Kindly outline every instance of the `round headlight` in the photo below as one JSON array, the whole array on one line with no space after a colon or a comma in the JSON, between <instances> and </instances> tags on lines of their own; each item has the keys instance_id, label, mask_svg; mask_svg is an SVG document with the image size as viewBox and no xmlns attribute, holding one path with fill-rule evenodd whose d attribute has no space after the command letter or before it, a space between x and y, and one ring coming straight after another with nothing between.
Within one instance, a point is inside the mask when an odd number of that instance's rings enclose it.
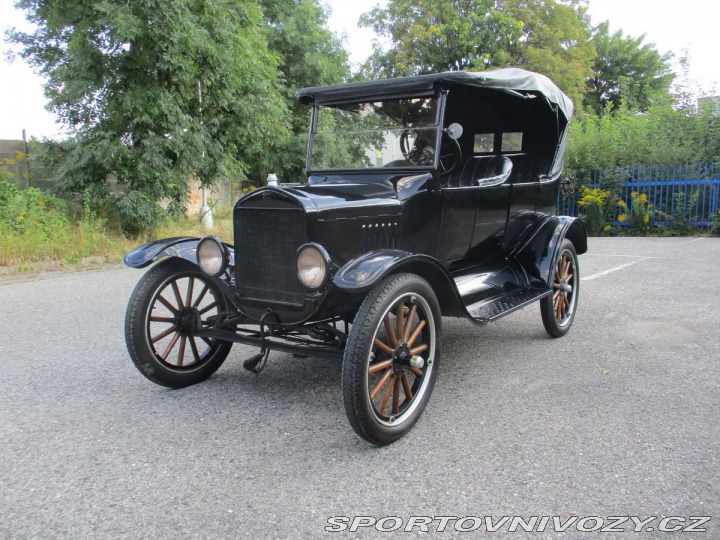
<instances>
[{"instance_id":1,"label":"round headlight","mask_svg":"<svg viewBox=\"0 0 720 540\"><path fill-rule=\"evenodd\" d=\"M328 274L327 255L323 252L319 246L311 244L300 248L297 259L297 266L298 276L301 282L307 287L311 289L316 289L321 287L324 283Z\"/></svg>"},{"instance_id":2,"label":"round headlight","mask_svg":"<svg viewBox=\"0 0 720 540\"><path fill-rule=\"evenodd\" d=\"M212 276L217 276L223 273L227 265L227 256L226 251L221 241L217 238L213 236L206 236L198 243L197 252L197 258L198 264L202 271Z\"/></svg>"}]
</instances>

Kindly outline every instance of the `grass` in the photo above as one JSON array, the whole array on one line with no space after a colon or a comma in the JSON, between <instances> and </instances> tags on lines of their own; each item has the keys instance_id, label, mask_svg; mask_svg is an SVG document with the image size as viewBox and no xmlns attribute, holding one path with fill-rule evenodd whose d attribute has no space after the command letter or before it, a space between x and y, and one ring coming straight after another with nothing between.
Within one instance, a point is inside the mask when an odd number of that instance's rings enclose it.
<instances>
[{"instance_id":1,"label":"grass","mask_svg":"<svg viewBox=\"0 0 720 540\"><path fill-rule=\"evenodd\" d=\"M32 230L21 233L6 230L0 237L0 266L14 266L17 274L32 271L32 263L52 261L56 261L64 265L72 265L81 262L85 257L100 256L109 262L121 262L124 255L136 247L152 240L177 236L190 236L199 237L209 234L214 234L226 242L232 242L233 235L231 214L227 212L217 214L214 220L216 226L209 232L198 222L197 216L168 221L153 231L134 238L128 238L97 223L85 221L74 223L57 224L50 234Z\"/></svg>"}]
</instances>

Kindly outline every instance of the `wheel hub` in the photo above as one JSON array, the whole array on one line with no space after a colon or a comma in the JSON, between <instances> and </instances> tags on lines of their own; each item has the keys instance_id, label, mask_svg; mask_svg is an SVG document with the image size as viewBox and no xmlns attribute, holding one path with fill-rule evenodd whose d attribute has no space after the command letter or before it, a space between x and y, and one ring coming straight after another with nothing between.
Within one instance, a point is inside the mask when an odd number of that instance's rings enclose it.
<instances>
[{"instance_id":1,"label":"wheel hub","mask_svg":"<svg viewBox=\"0 0 720 540\"><path fill-rule=\"evenodd\" d=\"M200 327L201 319L198 308L193 308L183 312L179 315L180 319L179 324L179 329L182 335L189 335L196 329Z\"/></svg>"},{"instance_id":2,"label":"wheel hub","mask_svg":"<svg viewBox=\"0 0 720 540\"><path fill-rule=\"evenodd\" d=\"M404 373L409 365L412 355L411 355L409 346L405 343L402 343L397 349L393 357L393 368L395 373L398 374Z\"/></svg>"}]
</instances>

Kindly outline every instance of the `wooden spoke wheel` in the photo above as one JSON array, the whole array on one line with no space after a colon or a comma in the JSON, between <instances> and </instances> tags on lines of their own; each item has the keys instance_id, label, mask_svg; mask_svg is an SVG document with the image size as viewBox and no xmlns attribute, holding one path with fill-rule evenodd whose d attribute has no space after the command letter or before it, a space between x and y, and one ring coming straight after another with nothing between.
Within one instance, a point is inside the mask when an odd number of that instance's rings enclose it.
<instances>
[{"instance_id":1,"label":"wooden spoke wheel","mask_svg":"<svg viewBox=\"0 0 720 540\"><path fill-rule=\"evenodd\" d=\"M541 301L541 314L546 331L553 337L560 337L567 333L573 321L578 302L580 282L578 260L574 247L570 241L566 239L562 243L559 256L553 272L552 289L552 295L545 298Z\"/></svg>"},{"instance_id":2,"label":"wooden spoke wheel","mask_svg":"<svg viewBox=\"0 0 720 540\"><path fill-rule=\"evenodd\" d=\"M152 381L162 385L176 388L191 385L206 379L220 367L230 350L232 344L193 335L193 329L210 317L215 316L226 309L226 302L218 287L194 265L184 260L170 259L157 264L142 278L131 297L126 316L126 340L131 358L140 371Z\"/></svg>"},{"instance_id":3,"label":"wooden spoke wheel","mask_svg":"<svg viewBox=\"0 0 720 540\"><path fill-rule=\"evenodd\" d=\"M386 279L371 291L358 312L347 343L343 367L343 392L346 411L351 424L359 435L369 441L380 445L392 443L412 428L427 404L435 381L440 355L440 317L438 304L431 287L417 275L401 274Z\"/></svg>"}]
</instances>

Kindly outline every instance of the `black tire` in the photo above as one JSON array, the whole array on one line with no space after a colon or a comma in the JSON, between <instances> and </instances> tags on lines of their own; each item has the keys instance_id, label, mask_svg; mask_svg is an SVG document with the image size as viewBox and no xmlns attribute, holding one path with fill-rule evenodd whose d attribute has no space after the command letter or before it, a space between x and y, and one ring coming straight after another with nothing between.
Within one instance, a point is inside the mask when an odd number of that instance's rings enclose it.
<instances>
[{"instance_id":1,"label":"black tire","mask_svg":"<svg viewBox=\"0 0 720 540\"><path fill-rule=\"evenodd\" d=\"M562 337L569 331L576 313L580 289L580 277L578 260L574 245L567 239L563 239L557 261L553 269L552 281L552 295L542 299L540 303L543 324L548 334L555 338Z\"/></svg>"},{"instance_id":2,"label":"black tire","mask_svg":"<svg viewBox=\"0 0 720 540\"><path fill-rule=\"evenodd\" d=\"M126 344L133 363L144 376L157 384L172 388L181 388L206 380L222 365L232 347L232 343L195 337L187 330L189 317L198 316L203 320L227 309L227 301L215 284L193 264L182 259L173 258L164 260L153 267L143 276L131 295L126 314L125 327Z\"/></svg>"},{"instance_id":3,"label":"black tire","mask_svg":"<svg viewBox=\"0 0 720 540\"><path fill-rule=\"evenodd\" d=\"M342 386L344 403L349 422L360 437L379 446L390 444L404 436L416 423L429 401L439 368L442 347L441 316L438 302L431 286L422 278L414 274L405 273L391 276L383 280L367 295L356 316L349 335L342 366Z\"/></svg>"}]
</instances>

